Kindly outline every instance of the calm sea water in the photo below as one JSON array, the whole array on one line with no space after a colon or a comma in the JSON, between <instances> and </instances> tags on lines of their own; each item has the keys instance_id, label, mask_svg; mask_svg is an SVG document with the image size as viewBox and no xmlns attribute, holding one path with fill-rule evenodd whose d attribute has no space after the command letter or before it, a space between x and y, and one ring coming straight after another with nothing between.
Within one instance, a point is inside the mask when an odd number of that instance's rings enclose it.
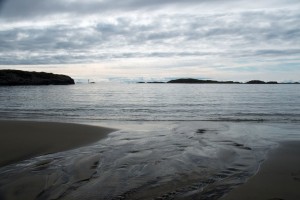
<instances>
[{"instance_id":1,"label":"calm sea water","mask_svg":"<svg viewBox=\"0 0 300 200\"><path fill-rule=\"evenodd\" d=\"M269 149L277 146L280 140L299 140L300 120L300 85L235 85L141 84L124 84L100 83L98 84L81 84L70 86L38 86L16 87L0 87L0 119L18 119L75 122L115 127L121 129L110 134L104 139L81 148L36 157L0 168L0 199L9 199L14 196L19 199L28 199L28 195L34 199L131 199L207 199L216 200L231 189L244 182L259 169L260 163L264 160ZM37 184L33 187L32 176Z\"/></svg>"},{"instance_id":2,"label":"calm sea water","mask_svg":"<svg viewBox=\"0 0 300 200\"><path fill-rule=\"evenodd\" d=\"M80 121L84 120L88 121L101 120L128 121L196 121L201 120L224 121L251 121L300 122L300 85L215 85L203 84L199 85L181 84L127 84L105 83L99 83L97 84L80 84L69 86L40 86L0 87L0 118L5 119L28 119L61 120L68 121L76 120Z\"/></svg>"}]
</instances>

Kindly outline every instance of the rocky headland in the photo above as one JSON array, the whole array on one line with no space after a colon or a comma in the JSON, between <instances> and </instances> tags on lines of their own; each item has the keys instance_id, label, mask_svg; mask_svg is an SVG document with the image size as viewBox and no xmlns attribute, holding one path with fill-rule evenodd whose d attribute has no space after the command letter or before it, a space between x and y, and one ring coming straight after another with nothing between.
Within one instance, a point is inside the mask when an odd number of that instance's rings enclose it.
<instances>
[{"instance_id":1,"label":"rocky headland","mask_svg":"<svg viewBox=\"0 0 300 200\"><path fill-rule=\"evenodd\" d=\"M0 86L7 86L28 85L68 85L75 84L74 80L70 77L65 75L56 74L43 72L33 72L17 70L0 70Z\"/></svg>"}]
</instances>

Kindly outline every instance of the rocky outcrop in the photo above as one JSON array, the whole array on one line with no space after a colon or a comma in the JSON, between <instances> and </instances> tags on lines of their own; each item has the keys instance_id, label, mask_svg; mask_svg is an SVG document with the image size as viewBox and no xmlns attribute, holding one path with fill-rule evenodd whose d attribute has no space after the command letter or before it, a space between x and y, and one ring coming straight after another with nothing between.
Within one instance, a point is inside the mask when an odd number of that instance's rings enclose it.
<instances>
[{"instance_id":1,"label":"rocky outcrop","mask_svg":"<svg viewBox=\"0 0 300 200\"><path fill-rule=\"evenodd\" d=\"M265 84L266 82L259 80L253 80L246 82L246 84Z\"/></svg>"},{"instance_id":2,"label":"rocky outcrop","mask_svg":"<svg viewBox=\"0 0 300 200\"><path fill-rule=\"evenodd\" d=\"M27 85L64 85L75 84L74 80L70 77L65 75L60 75L51 73L39 72L32 72L17 70L0 70L0 86L6 86Z\"/></svg>"},{"instance_id":3,"label":"rocky outcrop","mask_svg":"<svg viewBox=\"0 0 300 200\"><path fill-rule=\"evenodd\" d=\"M202 80L190 78L183 78L181 79L177 79L168 81L167 83L178 83L195 84L240 84L240 82L228 81L224 81L208 80Z\"/></svg>"}]
</instances>

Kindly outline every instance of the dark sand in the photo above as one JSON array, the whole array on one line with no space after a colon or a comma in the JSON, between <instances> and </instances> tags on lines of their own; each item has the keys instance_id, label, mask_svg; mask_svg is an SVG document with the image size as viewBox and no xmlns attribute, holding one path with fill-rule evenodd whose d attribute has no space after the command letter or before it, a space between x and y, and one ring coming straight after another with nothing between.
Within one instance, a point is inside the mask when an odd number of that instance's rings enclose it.
<instances>
[{"instance_id":1,"label":"dark sand","mask_svg":"<svg viewBox=\"0 0 300 200\"><path fill-rule=\"evenodd\" d=\"M114 130L112 129L76 124L41 122L9 121L0 121L0 167L15 162L36 156L46 154L67 150L86 145L98 141ZM258 173L247 181L245 184L233 190L220 200L300 200L300 142L293 141L281 143L280 147L270 152L267 159L262 165ZM99 160L101 155L95 154L93 155L84 155L71 162L75 164L68 166L64 170L66 174L62 174L58 171L36 172L32 173L31 168L16 175L13 181L5 182L7 184L0 188L0 199L20 199L24 200L44 197L50 199L57 199L76 184L90 180L96 170L94 166ZM51 160L45 160L34 164L32 168L51 165ZM69 185L65 185L65 178L69 178ZM52 186L55 190L50 190ZM68 175L72 174L71 179ZM56 184L60 186L55 188ZM68 176L63 178L62 175Z\"/></svg>"},{"instance_id":2,"label":"dark sand","mask_svg":"<svg viewBox=\"0 0 300 200\"><path fill-rule=\"evenodd\" d=\"M43 122L21 121L0 121L0 167L22 160L41 155L63 151L86 145L97 141L105 137L106 135L114 130L112 129L94 126L66 123Z\"/></svg>"},{"instance_id":3,"label":"dark sand","mask_svg":"<svg viewBox=\"0 0 300 200\"><path fill-rule=\"evenodd\" d=\"M220 200L300 200L300 141L293 141L291 142L285 142L281 143L280 147L270 152L266 161L262 165L260 169L256 175L248 180L245 184L233 190L227 195Z\"/></svg>"}]
</instances>

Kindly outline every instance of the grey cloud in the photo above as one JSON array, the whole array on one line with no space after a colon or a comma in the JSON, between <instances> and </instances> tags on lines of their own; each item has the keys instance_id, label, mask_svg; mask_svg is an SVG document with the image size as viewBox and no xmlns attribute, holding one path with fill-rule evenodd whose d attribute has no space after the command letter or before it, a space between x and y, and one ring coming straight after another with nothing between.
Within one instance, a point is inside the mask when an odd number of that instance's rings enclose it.
<instances>
[{"instance_id":1,"label":"grey cloud","mask_svg":"<svg viewBox=\"0 0 300 200\"><path fill-rule=\"evenodd\" d=\"M58 52L55 54L44 51L45 52L39 52L42 54L36 54L29 51L28 52L24 52L20 55L15 53L9 54L9 53L4 56L0 63L0 65L25 65L54 64L59 64L82 63L96 63L100 60L118 59L135 58L159 58L182 57L199 56L210 55L214 55L214 52L156 52L142 53L138 52L124 53L101 53L93 54L83 53L79 51L69 51L71 52L64 51Z\"/></svg>"},{"instance_id":2,"label":"grey cloud","mask_svg":"<svg viewBox=\"0 0 300 200\"><path fill-rule=\"evenodd\" d=\"M296 49L292 49L282 50L266 49L262 50L258 50L253 53L253 55L260 56L296 56L294 55L300 56L300 48Z\"/></svg>"},{"instance_id":3,"label":"grey cloud","mask_svg":"<svg viewBox=\"0 0 300 200\"><path fill-rule=\"evenodd\" d=\"M5 0L0 0L0 13L3 7L3 3L4 5Z\"/></svg>"},{"instance_id":4,"label":"grey cloud","mask_svg":"<svg viewBox=\"0 0 300 200\"><path fill-rule=\"evenodd\" d=\"M29 65L50 64L91 63L95 63L106 60L115 59L138 58L170 58L179 57L184 59L186 57L200 58L204 56L221 57L225 57L235 59L252 60L254 57L256 60L261 59L265 59L267 55L267 57L274 57L279 58L284 56L288 56L297 58L293 61L297 63L300 62L299 55L300 57L300 49L275 51L276 50L267 50L248 51L250 50L238 51L231 51L220 53L213 52L207 51L189 51L167 52L163 52L155 51L147 53L136 52L124 53L92 53L77 51L60 51L55 53L51 52L44 51L39 54L34 53L30 51L24 52L20 54L16 53L8 54L10 53L4 55L0 54L1 60L0 65ZM280 63L290 62L290 60L286 59ZM182 69L185 66L181 66Z\"/></svg>"},{"instance_id":5,"label":"grey cloud","mask_svg":"<svg viewBox=\"0 0 300 200\"><path fill-rule=\"evenodd\" d=\"M45 27L26 26L0 30L0 64L45 64L97 62L106 59L116 58L167 57L197 57L214 56L232 58L251 58L265 56L273 57L288 56L299 56L300 34L300 15L298 11L288 12L248 12L225 14L195 15L160 15L149 18L147 23L140 23L135 17L115 18L113 22L105 20L96 22L86 27L79 27L72 24L60 25L53 24Z\"/></svg>"},{"instance_id":6,"label":"grey cloud","mask_svg":"<svg viewBox=\"0 0 300 200\"><path fill-rule=\"evenodd\" d=\"M100 1L92 0L84 0L86 1L78 0L73 1L59 0L8 0L2 0L0 4L0 15L3 19L7 19L14 20L12 19L22 20L30 18L42 18L50 15L63 14L88 15L93 14L100 14L104 13L109 14L116 12L121 12L139 10L150 12L168 7L175 8L179 11L184 7L193 8L196 6L201 6L204 11L210 8L211 10L219 9L223 7L225 8L224 12L228 12L227 8L247 9L249 5L253 6L254 4L246 0L183 0L121 0L117 1L105 0ZM296 6L300 4L298 0L289 0L283 1L265 0L263 1L256 2L257 8L268 8L277 5L277 7L288 5L294 5Z\"/></svg>"},{"instance_id":7,"label":"grey cloud","mask_svg":"<svg viewBox=\"0 0 300 200\"><path fill-rule=\"evenodd\" d=\"M72 49L72 50L88 48L93 43L101 42L101 37L98 37L98 35L94 34L92 36L86 35L85 30L72 27L73 26L53 26L45 29L35 28L18 28L10 30L0 31L0 42L5 45L0 45L0 50L4 52L7 51L12 51L16 50L23 51L29 50L34 51L47 50L51 51L60 50L68 50ZM24 35L24 38L18 39L19 35Z\"/></svg>"},{"instance_id":8,"label":"grey cloud","mask_svg":"<svg viewBox=\"0 0 300 200\"><path fill-rule=\"evenodd\" d=\"M101 12L108 12L141 9L151 7L160 7L164 5L173 4L182 4L191 5L198 4L202 2L206 2L208 0L187 0L183 1L179 0L166 0L162 1L158 0L151 1L145 0L132 0L112 1L108 0L100 1L72 1L72 2L61 0L21 0L23 1L15 0L4 0L2 4L1 16L7 18L17 18L38 17L42 17L46 15L58 14L62 14L67 13L93 14Z\"/></svg>"}]
</instances>

